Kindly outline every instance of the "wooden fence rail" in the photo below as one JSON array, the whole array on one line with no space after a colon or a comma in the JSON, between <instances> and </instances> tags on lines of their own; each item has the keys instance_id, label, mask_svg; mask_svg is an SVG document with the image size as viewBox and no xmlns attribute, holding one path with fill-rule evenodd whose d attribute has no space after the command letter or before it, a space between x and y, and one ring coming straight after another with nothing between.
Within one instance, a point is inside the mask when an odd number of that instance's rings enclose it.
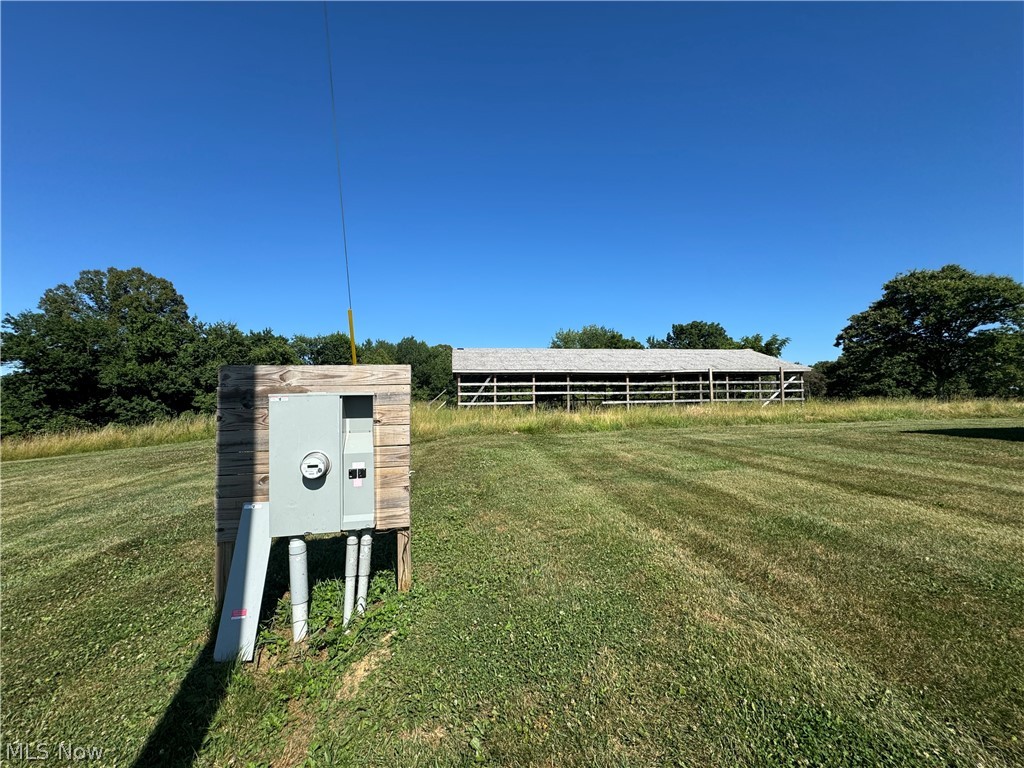
<instances>
[{"instance_id":1,"label":"wooden fence rail","mask_svg":"<svg viewBox=\"0 0 1024 768\"><path fill-rule=\"evenodd\" d=\"M520 374L457 374L457 402L460 407L530 406L535 409L539 403L560 401L570 410L574 404L612 406L694 404L707 402L756 401L765 404L773 402L803 402L805 398L803 372L780 370L776 372L750 372L724 373L711 371L696 373L623 375L539 374L530 377Z\"/></svg>"}]
</instances>

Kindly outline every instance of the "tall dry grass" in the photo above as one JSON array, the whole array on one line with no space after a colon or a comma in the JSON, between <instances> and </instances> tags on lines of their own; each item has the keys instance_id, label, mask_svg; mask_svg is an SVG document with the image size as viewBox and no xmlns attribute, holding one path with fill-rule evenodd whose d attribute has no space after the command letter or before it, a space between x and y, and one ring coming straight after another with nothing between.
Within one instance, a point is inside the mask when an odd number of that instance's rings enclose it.
<instances>
[{"instance_id":1,"label":"tall dry grass","mask_svg":"<svg viewBox=\"0 0 1024 768\"><path fill-rule=\"evenodd\" d=\"M771 405L762 408L760 403L717 403L692 406L644 406L573 411L545 410L534 412L524 408L437 409L423 402L412 406L412 438L418 442L456 435L612 431L637 428L722 426L754 424L780 424L1001 417L1024 418L1024 401L984 400L943 401L903 399L861 399L852 401L813 400L802 405ZM216 429L214 417L188 414L178 418L135 427L112 425L96 430L67 432L21 438L4 438L0 444L0 460L13 461L115 449L187 442L214 438Z\"/></svg>"},{"instance_id":2,"label":"tall dry grass","mask_svg":"<svg viewBox=\"0 0 1024 768\"><path fill-rule=\"evenodd\" d=\"M80 430L27 437L5 438L0 443L0 459L7 461L25 460L124 448L180 443L213 438L215 434L215 421L212 415L187 414L177 418L159 421L148 425L132 426L109 425L97 430Z\"/></svg>"},{"instance_id":3,"label":"tall dry grass","mask_svg":"<svg viewBox=\"0 0 1024 768\"><path fill-rule=\"evenodd\" d=\"M1024 402L986 399L951 401L876 398L847 401L814 400L801 404L773 404L763 407L759 402L743 403L712 403L690 406L638 406L627 410L623 407L569 412L561 410L540 410L536 412L520 407L455 409L451 408L436 409L422 403L413 404L412 438L422 442L446 436L512 433L585 432L608 431L637 428L721 426L756 424L781 424L882 421L917 419L921 420L998 417L1024 417Z\"/></svg>"}]
</instances>

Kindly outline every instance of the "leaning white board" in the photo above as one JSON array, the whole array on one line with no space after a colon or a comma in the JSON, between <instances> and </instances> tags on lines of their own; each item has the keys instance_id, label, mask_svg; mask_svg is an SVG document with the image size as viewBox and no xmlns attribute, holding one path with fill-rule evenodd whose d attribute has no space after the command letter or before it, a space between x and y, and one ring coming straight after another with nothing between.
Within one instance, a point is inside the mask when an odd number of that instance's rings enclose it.
<instances>
[{"instance_id":1,"label":"leaning white board","mask_svg":"<svg viewBox=\"0 0 1024 768\"><path fill-rule=\"evenodd\" d=\"M270 534L270 502L244 504L242 509L214 651L214 661L252 660L256 638L272 540Z\"/></svg>"}]
</instances>

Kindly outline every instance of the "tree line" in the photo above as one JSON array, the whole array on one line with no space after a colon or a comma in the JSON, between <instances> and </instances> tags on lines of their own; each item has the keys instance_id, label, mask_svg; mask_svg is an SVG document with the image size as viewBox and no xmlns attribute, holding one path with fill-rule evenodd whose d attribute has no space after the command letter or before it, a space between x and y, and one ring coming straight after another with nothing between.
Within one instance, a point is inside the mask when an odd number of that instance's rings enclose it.
<instances>
[{"instance_id":1,"label":"tree line","mask_svg":"<svg viewBox=\"0 0 1024 768\"><path fill-rule=\"evenodd\" d=\"M0 429L5 436L100 426L110 423L137 424L190 412L211 413L215 407L218 368L227 364L346 364L351 361L348 335L341 333L287 338L269 330L243 332L230 322L205 323L190 315L186 302L169 281L136 268L83 271L71 285L61 284L44 292L37 309L3 317L3 363L13 370L3 377ZM812 394L839 397L876 396L956 397L969 395L1018 397L1024 394L1024 285L1009 277L975 274L954 264L935 270L918 270L899 275L883 285L883 296L851 320L836 338L840 358L815 364L809 383ZM556 331L551 348L674 349L752 349L778 358L791 339L774 334L731 337L719 323L696 320L672 326L664 338L648 337L645 344L600 324ZM454 390L450 345L429 345L411 336L396 342L369 339L357 345L358 360L365 364L409 364L412 368L413 396L426 400Z\"/></svg>"},{"instance_id":2,"label":"tree line","mask_svg":"<svg viewBox=\"0 0 1024 768\"><path fill-rule=\"evenodd\" d=\"M783 349L792 340L773 334L766 340L760 333L733 340L720 323L695 320L684 324L673 324L669 332L664 338L648 337L646 346L632 337L628 338L613 329L598 325L588 325L579 330L563 329L556 332L550 346L554 348L568 349L572 348L641 349L750 349L779 358Z\"/></svg>"},{"instance_id":3,"label":"tree line","mask_svg":"<svg viewBox=\"0 0 1024 768\"><path fill-rule=\"evenodd\" d=\"M1024 397L1024 284L1008 276L976 274L954 263L935 270L914 270L900 274L884 284L882 297L849 319L849 323L837 336L834 345L842 350L836 360L815 363L806 378L810 395L840 398L869 397ZM647 337L646 348L691 349L726 349L749 348L778 358L791 339L774 334L766 338L760 333L733 339L719 323L694 321L673 326L665 338ZM591 325L579 330L559 330L551 347L641 349L646 345L604 326Z\"/></svg>"},{"instance_id":4,"label":"tree line","mask_svg":"<svg viewBox=\"0 0 1024 768\"><path fill-rule=\"evenodd\" d=\"M110 423L137 424L187 413L211 413L215 410L218 369L223 365L350 364L349 336L341 333L286 338L268 329L244 332L230 322L205 323L190 315L185 300L169 281L136 268L127 269L84 270L71 285L62 284L44 292L36 310L5 316L3 322L3 362L14 369L2 378L0 429L4 436L96 427ZM414 397L430 398L451 387L451 348L446 345L430 345L411 336L396 342L368 340L357 346L358 359L365 364L411 364Z\"/></svg>"}]
</instances>

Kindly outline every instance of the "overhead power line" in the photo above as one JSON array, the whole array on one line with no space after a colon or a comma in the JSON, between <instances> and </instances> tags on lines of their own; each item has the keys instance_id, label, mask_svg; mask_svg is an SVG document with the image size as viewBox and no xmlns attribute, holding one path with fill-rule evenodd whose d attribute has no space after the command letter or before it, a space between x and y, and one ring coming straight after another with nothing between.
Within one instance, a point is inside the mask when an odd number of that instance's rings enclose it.
<instances>
[{"instance_id":1,"label":"overhead power line","mask_svg":"<svg viewBox=\"0 0 1024 768\"><path fill-rule=\"evenodd\" d=\"M340 141L339 137L333 71L332 49L329 27L328 2L324 0L323 6L331 102L332 122L340 208L348 303L348 318L352 364L357 365L356 352L350 270L343 196L343 189L340 156Z\"/></svg>"}]
</instances>

